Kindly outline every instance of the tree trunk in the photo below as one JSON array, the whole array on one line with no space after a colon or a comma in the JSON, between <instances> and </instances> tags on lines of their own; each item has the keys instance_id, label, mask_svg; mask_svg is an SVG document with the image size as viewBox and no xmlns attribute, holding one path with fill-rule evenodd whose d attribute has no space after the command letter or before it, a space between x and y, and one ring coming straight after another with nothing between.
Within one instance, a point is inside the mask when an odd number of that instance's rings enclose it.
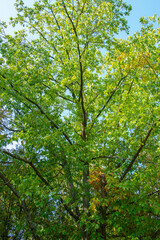
<instances>
[{"instance_id":1,"label":"tree trunk","mask_svg":"<svg viewBox=\"0 0 160 240\"><path fill-rule=\"evenodd\" d=\"M105 240L106 240L106 206L102 206L101 208L101 212L102 222L100 225L100 229L102 238ZM101 196L103 200L105 199L107 194L106 191L105 187L106 185L106 181L105 176L103 173L101 180Z\"/></svg>"},{"instance_id":2,"label":"tree trunk","mask_svg":"<svg viewBox=\"0 0 160 240\"><path fill-rule=\"evenodd\" d=\"M90 193L89 189L89 185L88 181L89 177L89 163L85 163L83 174L83 182L84 190L83 205L83 210L85 213L88 209L89 207L89 200L90 196L89 198ZM82 232L83 240L89 240L89 233L87 233L85 224L82 229Z\"/></svg>"}]
</instances>

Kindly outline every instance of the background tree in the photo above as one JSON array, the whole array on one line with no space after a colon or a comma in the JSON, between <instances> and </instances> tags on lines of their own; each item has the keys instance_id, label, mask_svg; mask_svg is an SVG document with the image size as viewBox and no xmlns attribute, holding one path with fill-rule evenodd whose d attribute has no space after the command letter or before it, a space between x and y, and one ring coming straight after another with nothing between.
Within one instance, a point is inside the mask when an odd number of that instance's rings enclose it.
<instances>
[{"instance_id":1,"label":"background tree","mask_svg":"<svg viewBox=\"0 0 160 240\"><path fill-rule=\"evenodd\" d=\"M1 43L2 66L0 75L1 93L1 107L8 110L10 117L6 127L12 133L1 143L1 151L2 167L4 161L13 161L11 173L3 166L0 176L3 184L7 185L15 196L23 212L21 223L22 237L29 240L31 235L36 239L90 239L157 239L160 230L159 215L159 138L159 50L158 46L160 37L159 29L154 29L154 22L159 23L159 18L141 19L142 30L125 40L116 38L119 31L128 31L127 23L124 17L129 14L131 7L120 0L74 1L67 0L55 1L35 1L33 8L24 7L23 1L16 1L17 18L11 20L14 27L19 22L25 29L15 33L15 36L5 35L3 27ZM17 142L17 147L8 148L9 144Z\"/></svg>"}]
</instances>

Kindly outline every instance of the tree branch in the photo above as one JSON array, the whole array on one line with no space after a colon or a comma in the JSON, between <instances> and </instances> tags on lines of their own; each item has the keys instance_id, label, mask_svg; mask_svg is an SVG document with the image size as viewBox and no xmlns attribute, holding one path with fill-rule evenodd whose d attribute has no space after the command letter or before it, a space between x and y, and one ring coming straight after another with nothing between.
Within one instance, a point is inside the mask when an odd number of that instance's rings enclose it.
<instances>
[{"instance_id":1,"label":"tree branch","mask_svg":"<svg viewBox=\"0 0 160 240\"><path fill-rule=\"evenodd\" d=\"M145 59L149 66L152 70L157 79L158 80L159 80L158 73L156 73L155 69L153 67L145 56L144 54L143 57Z\"/></svg>"},{"instance_id":2,"label":"tree branch","mask_svg":"<svg viewBox=\"0 0 160 240\"><path fill-rule=\"evenodd\" d=\"M61 31L61 28L59 24L55 14L54 14L52 6L51 5L50 9L55 21L58 28L61 33L61 36L64 41L64 37ZM65 50L69 60L70 60L70 57L69 52L65 47Z\"/></svg>"},{"instance_id":3,"label":"tree branch","mask_svg":"<svg viewBox=\"0 0 160 240\"><path fill-rule=\"evenodd\" d=\"M160 192L160 189L158 189L148 194L148 196L151 196Z\"/></svg>"},{"instance_id":4,"label":"tree branch","mask_svg":"<svg viewBox=\"0 0 160 240\"><path fill-rule=\"evenodd\" d=\"M28 159L23 158L9 152L5 150L0 150L2 152L9 156L25 163L29 164L32 168L36 174L42 181L43 183L44 181L45 185L50 186L51 189L53 190L53 189L50 185L48 181L43 177L39 171L32 162Z\"/></svg>"},{"instance_id":5,"label":"tree branch","mask_svg":"<svg viewBox=\"0 0 160 240\"><path fill-rule=\"evenodd\" d=\"M102 156L93 157L92 160L102 158L116 159L119 158L117 159L121 159L121 158L117 156L118 157L114 156L108 156L100 155Z\"/></svg>"},{"instance_id":6,"label":"tree branch","mask_svg":"<svg viewBox=\"0 0 160 240\"><path fill-rule=\"evenodd\" d=\"M158 235L159 237L160 233L160 229L158 229L153 235L152 233L151 239L153 240L157 238Z\"/></svg>"},{"instance_id":7,"label":"tree branch","mask_svg":"<svg viewBox=\"0 0 160 240\"><path fill-rule=\"evenodd\" d=\"M33 100L32 100L24 95L24 94L15 89L12 83L9 83L13 90L19 94L21 96L31 103L36 106L43 115L50 121L51 125L52 128L56 128L58 130L59 128L53 121L46 113L41 107L39 104L38 104ZM69 143L70 145L74 145L73 144L70 139L66 133L62 131L63 136L64 136ZM6 79L6 77L4 76L2 77Z\"/></svg>"},{"instance_id":8,"label":"tree branch","mask_svg":"<svg viewBox=\"0 0 160 240\"><path fill-rule=\"evenodd\" d=\"M85 139L86 137L85 128L87 124L87 114L85 110L84 102L83 91L84 80L83 79L83 70L81 58L81 53L80 49L78 36L75 25L74 24L72 20L72 19L69 14L66 6L63 0L62 0L63 6L67 16L68 16L69 19L73 28L74 33L77 39L77 46L79 62L80 70L80 87L79 96L79 100L81 103L82 110L83 114L82 133L82 138Z\"/></svg>"},{"instance_id":9,"label":"tree branch","mask_svg":"<svg viewBox=\"0 0 160 240\"><path fill-rule=\"evenodd\" d=\"M59 55L58 51L54 45L49 43L49 42L46 38L43 33L39 31L39 29L32 25L31 25L39 34L50 46L51 44L57 54L63 66L64 64L64 63L62 59ZM54 59L53 56L52 58Z\"/></svg>"},{"instance_id":10,"label":"tree branch","mask_svg":"<svg viewBox=\"0 0 160 240\"><path fill-rule=\"evenodd\" d=\"M20 205L23 209L26 215L27 219L28 222L32 233L35 240L40 240L39 236L36 234L36 230L32 219L27 206L25 202L26 201L22 201L22 203ZM17 198L20 199L21 196L20 195L18 192L13 186L10 182L1 171L0 173L0 177L3 181L5 185L7 185Z\"/></svg>"},{"instance_id":11,"label":"tree branch","mask_svg":"<svg viewBox=\"0 0 160 240\"><path fill-rule=\"evenodd\" d=\"M19 132L23 130L14 129L10 128L5 125L1 123L0 124L2 126L6 129L12 132Z\"/></svg>"},{"instance_id":12,"label":"tree branch","mask_svg":"<svg viewBox=\"0 0 160 240\"><path fill-rule=\"evenodd\" d=\"M0 151L9 156L23 162L29 164L29 160L24 158L22 158L5 150L1 149L0 150Z\"/></svg>"},{"instance_id":13,"label":"tree branch","mask_svg":"<svg viewBox=\"0 0 160 240\"><path fill-rule=\"evenodd\" d=\"M93 121L91 125L90 130L90 132L93 127L96 121L102 113L103 111L106 107L108 103L109 103L116 92L124 79L128 76L129 73L128 71L128 74L127 74L119 80L119 81L116 87L112 92L110 96L107 100L106 102L97 115Z\"/></svg>"},{"instance_id":14,"label":"tree branch","mask_svg":"<svg viewBox=\"0 0 160 240\"><path fill-rule=\"evenodd\" d=\"M145 144L148 139L150 135L153 130L153 129L157 124L156 122L148 131L146 137L145 137L137 151L133 157L130 163L124 172L121 176L119 181L121 182L125 177L127 174L131 169L134 163L139 155L139 154L145 145ZM158 120L159 122L160 120L160 119Z\"/></svg>"},{"instance_id":15,"label":"tree branch","mask_svg":"<svg viewBox=\"0 0 160 240\"><path fill-rule=\"evenodd\" d=\"M8 155L11 156L11 157L26 163L30 165L36 174L42 181L47 187L48 185L50 189L53 190L53 188L50 184L41 174L32 162L26 159L20 157L9 152L5 150L0 150L2 152L3 152ZM78 215L75 215L65 203L64 206L64 207L69 213L73 218L73 215L75 220L79 219ZM61 202L63 202L63 199L60 197Z\"/></svg>"}]
</instances>

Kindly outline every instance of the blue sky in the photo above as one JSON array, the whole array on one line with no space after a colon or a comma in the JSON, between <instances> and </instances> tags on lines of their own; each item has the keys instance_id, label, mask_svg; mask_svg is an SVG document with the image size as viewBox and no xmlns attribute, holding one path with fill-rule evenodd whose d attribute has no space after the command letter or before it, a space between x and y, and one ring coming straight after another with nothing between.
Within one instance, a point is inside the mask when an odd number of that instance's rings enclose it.
<instances>
[{"instance_id":1,"label":"blue sky","mask_svg":"<svg viewBox=\"0 0 160 240\"><path fill-rule=\"evenodd\" d=\"M141 25L139 22L140 17L143 16L145 17L152 16L155 14L160 15L160 0L127 0L124 2L126 2L132 5L132 10L129 17L128 16L128 21L130 28L130 33L131 35L136 31L140 29Z\"/></svg>"},{"instance_id":2,"label":"blue sky","mask_svg":"<svg viewBox=\"0 0 160 240\"><path fill-rule=\"evenodd\" d=\"M145 17L154 15L155 14L160 15L160 0L126 0L124 1L132 5L132 12L131 12L129 17L127 17L129 26L130 26L130 35L132 35L135 31L139 30L141 25L139 24L139 20L141 16L145 16ZM14 6L15 0L0 0L0 19L4 21L8 22L10 17L12 16L12 17L16 16L16 12L14 8ZM24 0L25 4L30 5L35 1L33 0ZM8 32L12 34L14 32L13 31L9 26ZM125 37L125 34L122 34L121 37Z\"/></svg>"}]
</instances>

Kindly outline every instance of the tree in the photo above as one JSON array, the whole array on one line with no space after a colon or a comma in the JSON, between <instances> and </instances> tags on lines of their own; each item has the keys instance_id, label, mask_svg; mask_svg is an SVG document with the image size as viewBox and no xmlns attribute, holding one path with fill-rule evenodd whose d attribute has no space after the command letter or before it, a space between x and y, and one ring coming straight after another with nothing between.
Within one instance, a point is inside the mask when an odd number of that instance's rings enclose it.
<instances>
[{"instance_id":1,"label":"tree","mask_svg":"<svg viewBox=\"0 0 160 240\"><path fill-rule=\"evenodd\" d=\"M158 239L160 230L159 187L159 158L160 154L159 141L159 68L160 64L159 49L160 31L153 26L160 21L156 16L147 19L141 18L142 29L126 40L117 38L118 31L128 31L127 22L124 17L130 13L131 6L119 0L84 0L76 1L64 0L56 1L40 0L35 2L32 8L24 6L23 0L16 1L17 18L10 20L13 26L20 22L24 29L16 32L14 36L6 35L4 30L5 24L1 26L1 70L0 75L1 93L1 108L6 110L10 113L6 128L10 133L7 139L3 139L1 146L1 181L10 189L23 213L21 221L21 231L24 239L31 239L31 235L36 239L122 239ZM17 147L8 148L8 144L17 142ZM9 161L13 162L5 168L3 163Z\"/></svg>"}]
</instances>

